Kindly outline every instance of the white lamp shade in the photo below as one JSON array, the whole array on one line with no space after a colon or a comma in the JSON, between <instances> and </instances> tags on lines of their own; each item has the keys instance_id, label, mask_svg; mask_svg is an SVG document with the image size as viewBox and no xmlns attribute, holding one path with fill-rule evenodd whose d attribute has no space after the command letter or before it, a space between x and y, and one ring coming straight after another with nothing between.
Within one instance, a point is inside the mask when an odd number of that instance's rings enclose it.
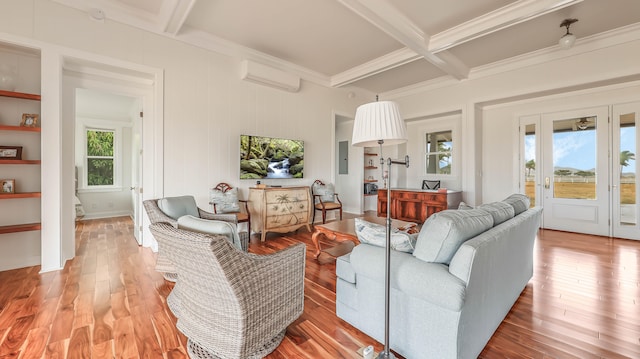
<instances>
[{"instance_id":1,"label":"white lamp shade","mask_svg":"<svg viewBox=\"0 0 640 359\"><path fill-rule=\"evenodd\" d=\"M405 123L400 114L399 108L395 102L389 101L378 101L362 105L357 108L354 125L352 140L352 145L360 147L371 147L379 145L379 140L384 140L383 145L396 145L407 141L406 127Z\"/></svg>"},{"instance_id":2,"label":"white lamp shade","mask_svg":"<svg viewBox=\"0 0 640 359\"><path fill-rule=\"evenodd\" d=\"M576 40L576 36L570 33L566 33L563 37L560 38L559 43L560 46L565 49L568 49L572 47Z\"/></svg>"}]
</instances>

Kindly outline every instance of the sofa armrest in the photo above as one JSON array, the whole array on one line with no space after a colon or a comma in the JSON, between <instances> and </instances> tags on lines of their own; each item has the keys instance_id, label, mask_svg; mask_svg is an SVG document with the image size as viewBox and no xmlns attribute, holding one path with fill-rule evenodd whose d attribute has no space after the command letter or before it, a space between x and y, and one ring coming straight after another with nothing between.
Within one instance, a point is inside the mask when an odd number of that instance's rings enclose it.
<instances>
[{"instance_id":1,"label":"sofa armrest","mask_svg":"<svg viewBox=\"0 0 640 359\"><path fill-rule=\"evenodd\" d=\"M412 256L411 254L391 250L391 286L405 293L410 296L419 298L446 309L454 311L460 311L464 303L466 290L465 282L450 273L447 266L443 264L426 262ZM356 274L356 283L358 276L365 276L384 285L385 269L385 248L364 244L360 244L354 248L350 256L351 264Z\"/></svg>"}]
</instances>

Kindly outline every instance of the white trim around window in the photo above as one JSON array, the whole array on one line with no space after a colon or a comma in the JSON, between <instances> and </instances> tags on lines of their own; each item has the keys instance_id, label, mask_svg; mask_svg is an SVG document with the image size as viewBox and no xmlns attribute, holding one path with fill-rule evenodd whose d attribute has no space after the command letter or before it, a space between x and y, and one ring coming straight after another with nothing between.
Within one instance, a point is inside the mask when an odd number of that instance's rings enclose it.
<instances>
[{"instance_id":1,"label":"white trim around window","mask_svg":"<svg viewBox=\"0 0 640 359\"><path fill-rule=\"evenodd\" d=\"M99 192L114 192L122 190L122 186L123 160L122 156L123 150L123 128L132 126L129 123L118 121L83 118L77 118L76 127L76 165L78 168L78 175L79 179L78 188L78 193ZM87 137L86 135L88 130L109 131L114 132L114 184L102 186L88 186L87 161Z\"/></svg>"}]
</instances>

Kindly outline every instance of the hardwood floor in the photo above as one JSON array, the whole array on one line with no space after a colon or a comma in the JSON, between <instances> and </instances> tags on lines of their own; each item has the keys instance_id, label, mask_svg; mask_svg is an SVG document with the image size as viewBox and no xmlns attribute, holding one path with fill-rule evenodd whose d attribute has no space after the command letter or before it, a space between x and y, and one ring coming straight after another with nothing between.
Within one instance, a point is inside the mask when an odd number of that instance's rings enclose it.
<instances>
[{"instance_id":1,"label":"hardwood floor","mask_svg":"<svg viewBox=\"0 0 640 359\"><path fill-rule=\"evenodd\" d=\"M38 274L39 266L0 272L0 358L186 358L185 337L175 329L175 318L167 307L165 299L173 286L153 270L155 255L148 249L139 247L133 238L131 219L121 218L86 221L77 227L77 255L62 271ZM640 242L553 231L541 230L536 244L534 277L482 353L480 358L640 358ZM304 314L289 328L283 343L268 358L358 358L357 349L374 341L335 316L335 266L333 262L321 264L314 259L310 233L301 231L282 236L271 233L263 244L256 235L251 238L250 251L254 253L270 253L300 241L307 244ZM333 243L321 242L325 248ZM376 351L383 347L376 343Z\"/></svg>"}]
</instances>

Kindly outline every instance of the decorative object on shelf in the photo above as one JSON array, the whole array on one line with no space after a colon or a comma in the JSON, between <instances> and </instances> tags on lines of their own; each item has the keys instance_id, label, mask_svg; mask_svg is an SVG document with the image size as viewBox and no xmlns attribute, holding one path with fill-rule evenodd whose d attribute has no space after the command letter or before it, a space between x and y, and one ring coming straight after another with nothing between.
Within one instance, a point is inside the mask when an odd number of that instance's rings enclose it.
<instances>
[{"instance_id":1,"label":"decorative object on shelf","mask_svg":"<svg viewBox=\"0 0 640 359\"><path fill-rule=\"evenodd\" d=\"M15 90L15 84L17 76L15 70L10 66L3 63L0 67L0 90L13 91Z\"/></svg>"},{"instance_id":2,"label":"decorative object on shelf","mask_svg":"<svg viewBox=\"0 0 640 359\"><path fill-rule=\"evenodd\" d=\"M578 19L574 19L570 18L562 21L562 22L559 27L565 27L566 29L566 34L565 34L560 38L559 43L560 46L565 49L568 49L572 47L576 40L576 36L572 34L569 30L570 26L574 23L578 21Z\"/></svg>"},{"instance_id":3,"label":"decorative object on shelf","mask_svg":"<svg viewBox=\"0 0 640 359\"><path fill-rule=\"evenodd\" d=\"M1 180L0 181L0 188L1 194L11 194L15 193L15 179L3 179Z\"/></svg>"},{"instance_id":4,"label":"decorative object on shelf","mask_svg":"<svg viewBox=\"0 0 640 359\"><path fill-rule=\"evenodd\" d=\"M22 158L22 146L0 146L0 159L5 160L21 160Z\"/></svg>"},{"instance_id":5,"label":"decorative object on shelf","mask_svg":"<svg viewBox=\"0 0 640 359\"><path fill-rule=\"evenodd\" d=\"M20 125L20 126L27 127L36 127L38 126L39 114L26 114L26 113L22 115L22 119Z\"/></svg>"},{"instance_id":6,"label":"decorative object on shelf","mask_svg":"<svg viewBox=\"0 0 640 359\"><path fill-rule=\"evenodd\" d=\"M382 145L396 145L407 141L406 125L400 114L397 104L391 101L377 101L357 107L352 140L354 146L362 147L380 146L381 162L383 168L384 160L382 156ZM385 312L384 349L377 358L396 358L390 350L389 338L390 298L390 268L391 242L390 191L387 192L386 240L385 245ZM405 155L405 161L387 159L387 176L392 164L402 164L409 168L409 157Z\"/></svg>"}]
</instances>

